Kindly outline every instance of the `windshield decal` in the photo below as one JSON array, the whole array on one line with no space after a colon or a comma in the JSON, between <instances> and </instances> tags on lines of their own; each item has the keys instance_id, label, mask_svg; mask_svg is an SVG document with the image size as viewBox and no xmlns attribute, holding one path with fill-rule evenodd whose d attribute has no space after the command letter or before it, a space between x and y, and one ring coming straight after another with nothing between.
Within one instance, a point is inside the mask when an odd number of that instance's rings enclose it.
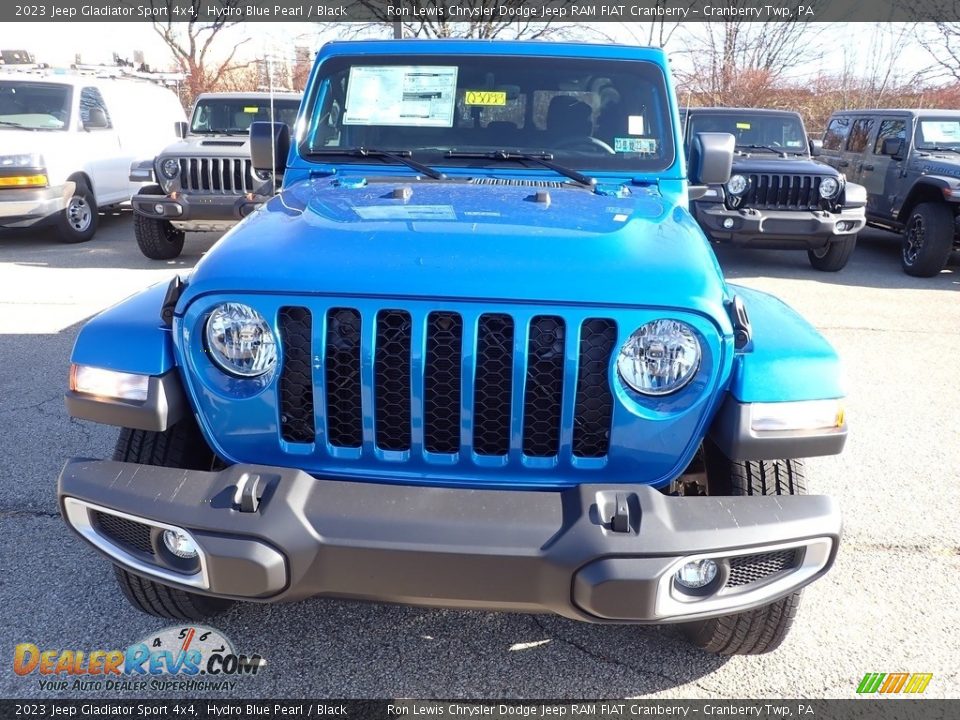
<instances>
[{"instance_id":1,"label":"windshield decal","mask_svg":"<svg viewBox=\"0 0 960 720\"><path fill-rule=\"evenodd\" d=\"M614 142L614 150L618 153L631 153L652 154L657 152L657 140L652 138L615 137Z\"/></svg>"},{"instance_id":2,"label":"windshield decal","mask_svg":"<svg viewBox=\"0 0 960 720\"><path fill-rule=\"evenodd\" d=\"M457 66L354 66L350 69L343 125L376 126L453 127L456 94Z\"/></svg>"},{"instance_id":3,"label":"windshield decal","mask_svg":"<svg viewBox=\"0 0 960 720\"><path fill-rule=\"evenodd\" d=\"M358 206L354 208L358 216L365 220L456 220L456 214L454 208L449 205L375 205L373 206Z\"/></svg>"},{"instance_id":4,"label":"windshield decal","mask_svg":"<svg viewBox=\"0 0 960 720\"><path fill-rule=\"evenodd\" d=\"M644 135L644 119L642 115L630 115L628 118L628 134L633 135Z\"/></svg>"},{"instance_id":5,"label":"windshield decal","mask_svg":"<svg viewBox=\"0 0 960 720\"><path fill-rule=\"evenodd\" d=\"M751 124L747 122L737 122L736 124L736 128L738 129L742 129L747 130L751 129Z\"/></svg>"},{"instance_id":6,"label":"windshield decal","mask_svg":"<svg viewBox=\"0 0 960 720\"><path fill-rule=\"evenodd\" d=\"M492 91L466 90L464 93L464 101L465 105L474 106L506 106L507 97L507 93L503 91Z\"/></svg>"},{"instance_id":7,"label":"windshield decal","mask_svg":"<svg viewBox=\"0 0 960 720\"><path fill-rule=\"evenodd\" d=\"M921 120L921 126L922 142L935 145L960 143L960 121L956 120L939 120L935 121L925 120Z\"/></svg>"}]
</instances>

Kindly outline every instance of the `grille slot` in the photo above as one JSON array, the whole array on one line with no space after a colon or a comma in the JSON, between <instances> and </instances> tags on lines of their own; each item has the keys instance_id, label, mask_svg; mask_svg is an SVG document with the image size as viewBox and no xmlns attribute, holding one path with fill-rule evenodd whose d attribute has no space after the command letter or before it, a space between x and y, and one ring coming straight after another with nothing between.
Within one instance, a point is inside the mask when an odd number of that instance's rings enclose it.
<instances>
[{"instance_id":1,"label":"grille slot","mask_svg":"<svg viewBox=\"0 0 960 720\"><path fill-rule=\"evenodd\" d=\"M424 438L427 451L435 453L457 453L460 444L461 372L463 321L459 314L448 312L434 312L429 314L427 321L427 333L424 412L425 429Z\"/></svg>"},{"instance_id":2,"label":"grille slot","mask_svg":"<svg viewBox=\"0 0 960 720\"><path fill-rule=\"evenodd\" d=\"M514 329L514 321L510 316L502 314L485 314L480 317L478 325L478 339L474 405L474 450L477 454L495 456L508 454L510 440Z\"/></svg>"},{"instance_id":3,"label":"grille slot","mask_svg":"<svg viewBox=\"0 0 960 720\"><path fill-rule=\"evenodd\" d=\"M818 176L769 174L750 174L748 188L739 201L735 203L735 207L747 207L761 209L800 209L811 210L820 209L822 201L819 194L819 188L822 178Z\"/></svg>"},{"instance_id":4,"label":"grille slot","mask_svg":"<svg viewBox=\"0 0 960 720\"><path fill-rule=\"evenodd\" d=\"M609 432L612 418L613 400L608 380L608 370L616 339L616 325L612 320L592 318L582 324L579 352L579 364L573 434L573 454L580 457L596 458L606 456L609 448Z\"/></svg>"},{"instance_id":5,"label":"grille slot","mask_svg":"<svg viewBox=\"0 0 960 720\"><path fill-rule=\"evenodd\" d=\"M526 455L534 457L551 457L558 454L563 385L565 326L562 318L554 316L535 316L530 323L525 391L524 396L523 450Z\"/></svg>"},{"instance_id":6,"label":"grille slot","mask_svg":"<svg viewBox=\"0 0 960 720\"><path fill-rule=\"evenodd\" d=\"M280 381L280 424L282 436L286 441L308 443L315 441L314 402L312 375L312 315L309 309L302 307L282 307L279 312L279 322L284 361Z\"/></svg>"},{"instance_id":7,"label":"grille slot","mask_svg":"<svg viewBox=\"0 0 960 720\"><path fill-rule=\"evenodd\" d=\"M795 567L798 561L800 551L794 548L780 551L759 554L734 557L730 559L730 575L726 583L726 587L738 587L763 580L779 572Z\"/></svg>"},{"instance_id":8,"label":"grille slot","mask_svg":"<svg viewBox=\"0 0 960 720\"><path fill-rule=\"evenodd\" d=\"M336 446L356 448L362 445L361 366L360 348L361 318L358 310L345 308L331 308L327 314L325 369L327 436L329 443Z\"/></svg>"},{"instance_id":9,"label":"grille slot","mask_svg":"<svg viewBox=\"0 0 960 720\"><path fill-rule=\"evenodd\" d=\"M241 195L253 190L252 168L250 159L238 158L183 158L179 158L181 186L185 192L233 195Z\"/></svg>"},{"instance_id":10,"label":"grille slot","mask_svg":"<svg viewBox=\"0 0 960 720\"><path fill-rule=\"evenodd\" d=\"M92 518L95 529L102 535L124 549L131 550L148 555L153 556L154 552L151 540L152 528L148 525L111 514L98 511L92 511Z\"/></svg>"},{"instance_id":11,"label":"grille slot","mask_svg":"<svg viewBox=\"0 0 960 720\"><path fill-rule=\"evenodd\" d=\"M375 427L376 443L381 449L395 451L409 450L411 431L410 415L411 405L411 366L410 359L412 327L410 313L400 310L380 310L377 315L377 331L374 367L375 373Z\"/></svg>"}]
</instances>

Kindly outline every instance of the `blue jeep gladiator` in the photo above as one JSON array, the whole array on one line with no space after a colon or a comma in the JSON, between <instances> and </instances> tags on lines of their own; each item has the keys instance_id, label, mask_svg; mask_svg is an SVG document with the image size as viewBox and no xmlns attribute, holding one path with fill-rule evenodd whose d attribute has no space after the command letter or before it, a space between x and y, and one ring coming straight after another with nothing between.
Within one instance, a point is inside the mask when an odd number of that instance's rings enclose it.
<instances>
[{"instance_id":1,"label":"blue jeep gladiator","mask_svg":"<svg viewBox=\"0 0 960 720\"><path fill-rule=\"evenodd\" d=\"M137 609L167 618L200 619L239 601L276 602L326 596L442 607L553 613L594 623L681 623L694 643L714 653L759 653L780 645L794 617L801 588L828 572L837 552L842 525L835 500L805 493L802 457L840 453L846 437L838 359L832 347L795 312L770 295L726 284L706 239L687 209L689 200L729 177L735 139L726 133L701 133L692 141L689 179L671 77L662 51L632 47L510 42L365 41L328 44L318 56L295 127L262 122L251 126L251 159L258 174L282 173L282 191L224 236L186 278L150 288L89 320L75 341L66 403L71 416L122 427L113 460L70 459L58 480L62 514L69 527L114 563L121 591Z\"/></svg>"}]
</instances>

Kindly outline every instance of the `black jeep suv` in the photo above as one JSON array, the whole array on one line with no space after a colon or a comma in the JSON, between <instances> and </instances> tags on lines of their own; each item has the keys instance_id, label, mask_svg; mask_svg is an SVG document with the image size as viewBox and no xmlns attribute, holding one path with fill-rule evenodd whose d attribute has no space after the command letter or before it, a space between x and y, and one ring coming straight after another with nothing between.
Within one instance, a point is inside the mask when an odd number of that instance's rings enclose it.
<instances>
[{"instance_id":1,"label":"black jeep suv","mask_svg":"<svg viewBox=\"0 0 960 720\"><path fill-rule=\"evenodd\" d=\"M808 140L801 117L795 112L775 110L731 108L691 108L684 111L683 121L688 159L691 140L700 132L732 133L737 141L731 179L725 186L712 186L699 196L691 196L691 210L708 237L714 242L769 249L807 249L810 264L819 271L838 271L845 266L855 248L857 232L865 225L865 190L860 186L849 182L836 169L812 159L819 151L819 145Z\"/></svg>"}]
</instances>

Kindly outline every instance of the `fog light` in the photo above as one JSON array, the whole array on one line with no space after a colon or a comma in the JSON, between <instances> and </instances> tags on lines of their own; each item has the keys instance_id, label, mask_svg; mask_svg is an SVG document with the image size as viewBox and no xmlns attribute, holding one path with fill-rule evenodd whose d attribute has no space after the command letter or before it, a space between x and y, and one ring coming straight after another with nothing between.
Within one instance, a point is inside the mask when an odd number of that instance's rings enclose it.
<instances>
[{"instance_id":1,"label":"fog light","mask_svg":"<svg viewBox=\"0 0 960 720\"><path fill-rule=\"evenodd\" d=\"M716 562L711 559L703 559L685 563L676 573L676 580L678 584L687 589L699 589L708 585L714 580L717 575L718 569Z\"/></svg>"},{"instance_id":2,"label":"fog light","mask_svg":"<svg viewBox=\"0 0 960 720\"><path fill-rule=\"evenodd\" d=\"M163 205L158 203L159 204L155 204L154 209L156 214L161 215L165 214L164 213L164 207Z\"/></svg>"},{"instance_id":3,"label":"fog light","mask_svg":"<svg viewBox=\"0 0 960 720\"><path fill-rule=\"evenodd\" d=\"M176 556L181 558L188 559L197 557L198 551L195 542L185 531L166 529L163 534L163 542L167 549Z\"/></svg>"},{"instance_id":4,"label":"fog light","mask_svg":"<svg viewBox=\"0 0 960 720\"><path fill-rule=\"evenodd\" d=\"M839 221L836 227L839 232L846 232L850 230L854 227L854 223L851 221Z\"/></svg>"},{"instance_id":5,"label":"fog light","mask_svg":"<svg viewBox=\"0 0 960 720\"><path fill-rule=\"evenodd\" d=\"M725 218L722 223L723 229L732 229L735 224L733 218Z\"/></svg>"}]
</instances>

